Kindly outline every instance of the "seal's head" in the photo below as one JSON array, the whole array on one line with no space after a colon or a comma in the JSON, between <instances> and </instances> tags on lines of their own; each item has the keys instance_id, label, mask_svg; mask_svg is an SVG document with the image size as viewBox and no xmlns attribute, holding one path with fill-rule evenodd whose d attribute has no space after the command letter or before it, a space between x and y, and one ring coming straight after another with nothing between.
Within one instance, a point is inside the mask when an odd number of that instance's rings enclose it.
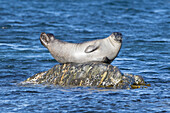
<instances>
[{"instance_id":1,"label":"seal's head","mask_svg":"<svg viewBox=\"0 0 170 113\"><path fill-rule=\"evenodd\" d=\"M122 34L118 32L113 32L110 36L110 38L115 40L117 42L122 43Z\"/></svg>"},{"instance_id":2,"label":"seal's head","mask_svg":"<svg viewBox=\"0 0 170 113\"><path fill-rule=\"evenodd\" d=\"M43 46L44 45L46 47L47 47L49 43L53 41L55 39L53 34L47 34L43 32L42 34L41 32L40 39L40 40Z\"/></svg>"}]
</instances>

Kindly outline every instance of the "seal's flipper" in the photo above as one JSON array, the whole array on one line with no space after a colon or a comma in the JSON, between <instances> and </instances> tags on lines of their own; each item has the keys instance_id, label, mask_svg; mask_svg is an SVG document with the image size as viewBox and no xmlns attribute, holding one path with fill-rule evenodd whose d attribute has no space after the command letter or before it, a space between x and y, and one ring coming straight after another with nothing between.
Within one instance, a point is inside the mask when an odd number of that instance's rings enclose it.
<instances>
[{"instance_id":1,"label":"seal's flipper","mask_svg":"<svg viewBox=\"0 0 170 113\"><path fill-rule=\"evenodd\" d=\"M40 40L43 46L44 45L46 48L48 44L49 43L55 39L53 34L47 34L43 32L42 34L41 32L40 39Z\"/></svg>"},{"instance_id":2,"label":"seal's flipper","mask_svg":"<svg viewBox=\"0 0 170 113\"><path fill-rule=\"evenodd\" d=\"M107 56L103 58L103 62L106 63L110 64L112 61L113 60L110 60Z\"/></svg>"},{"instance_id":3,"label":"seal's flipper","mask_svg":"<svg viewBox=\"0 0 170 113\"><path fill-rule=\"evenodd\" d=\"M90 45L85 49L85 53L89 53L94 51L98 49L99 48L99 44L94 43L96 44L92 45Z\"/></svg>"}]
</instances>

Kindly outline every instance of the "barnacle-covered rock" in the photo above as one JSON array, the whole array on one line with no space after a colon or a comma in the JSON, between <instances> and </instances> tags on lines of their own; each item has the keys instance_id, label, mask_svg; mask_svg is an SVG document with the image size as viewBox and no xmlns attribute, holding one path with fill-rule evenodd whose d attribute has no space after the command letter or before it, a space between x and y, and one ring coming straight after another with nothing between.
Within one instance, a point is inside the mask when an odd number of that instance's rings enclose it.
<instances>
[{"instance_id":1,"label":"barnacle-covered rock","mask_svg":"<svg viewBox=\"0 0 170 113\"><path fill-rule=\"evenodd\" d=\"M108 88L121 89L127 89L144 87L148 86L145 82L142 77L138 75L126 74L122 74L119 69L118 67L103 63L88 63L84 64L65 64L61 65L59 64L54 66L54 67L47 71L36 74L35 75L20 83L20 85L34 84L53 85L57 85L65 87L84 86L104 87Z\"/></svg>"}]
</instances>

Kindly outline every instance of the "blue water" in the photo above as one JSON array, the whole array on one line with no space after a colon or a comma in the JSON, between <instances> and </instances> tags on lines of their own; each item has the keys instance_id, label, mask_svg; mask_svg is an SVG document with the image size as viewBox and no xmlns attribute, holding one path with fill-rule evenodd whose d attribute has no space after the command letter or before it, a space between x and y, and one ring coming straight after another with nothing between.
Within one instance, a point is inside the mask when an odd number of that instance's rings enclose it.
<instances>
[{"instance_id":1,"label":"blue water","mask_svg":"<svg viewBox=\"0 0 170 113\"><path fill-rule=\"evenodd\" d=\"M114 0L114 2L110 0L81 0L77 1L69 0L38 0L31 1L29 0L0 0L0 72L0 112L4 113L11 112L31 112L39 112L88 112L140 112L170 112L170 0ZM131 73L143 76L146 82L150 83L151 87L142 89L126 90L118 90L91 88L87 87L69 88L39 86L23 87L16 84L35 74L49 69L58 63L53 58L45 47L41 45L39 39L41 32L52 33L59 39L65 41L78 43L80 42L103 38L108 36L113 32L121 32L123 35L123 45L117 58L112 63L112 65L118 66L123 73Z\"/></svg>"}]
</instances>

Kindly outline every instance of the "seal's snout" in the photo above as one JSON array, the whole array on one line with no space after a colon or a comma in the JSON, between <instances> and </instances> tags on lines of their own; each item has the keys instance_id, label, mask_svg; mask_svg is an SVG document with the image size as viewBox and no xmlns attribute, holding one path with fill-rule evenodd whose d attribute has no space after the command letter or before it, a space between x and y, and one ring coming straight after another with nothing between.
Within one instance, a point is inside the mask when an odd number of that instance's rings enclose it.
<instances>
[{"instance_id":1,"label":"seal's snout","mask_svg":"<svg viewBox=\"0 0 170 113\"><path fill-rule=\"evenodd\" d=\"M44 33L41 33L40 37L40 41L42 44L42 46L43 44L46 48L50 42L54 40L54 35L52 34L47 34L43 32Z\"/></svg>"},{"instance_id":2,"label":"seal's snout","mask_svg":"<svg viewBox=\"0 0 170 113\"><path fill-rule=\"evenodd\" d=\"M113 32L111 36L116 38L114 39L119 42L122 42L122 34L118 32Z\"/></svg>"}]
</instances>

